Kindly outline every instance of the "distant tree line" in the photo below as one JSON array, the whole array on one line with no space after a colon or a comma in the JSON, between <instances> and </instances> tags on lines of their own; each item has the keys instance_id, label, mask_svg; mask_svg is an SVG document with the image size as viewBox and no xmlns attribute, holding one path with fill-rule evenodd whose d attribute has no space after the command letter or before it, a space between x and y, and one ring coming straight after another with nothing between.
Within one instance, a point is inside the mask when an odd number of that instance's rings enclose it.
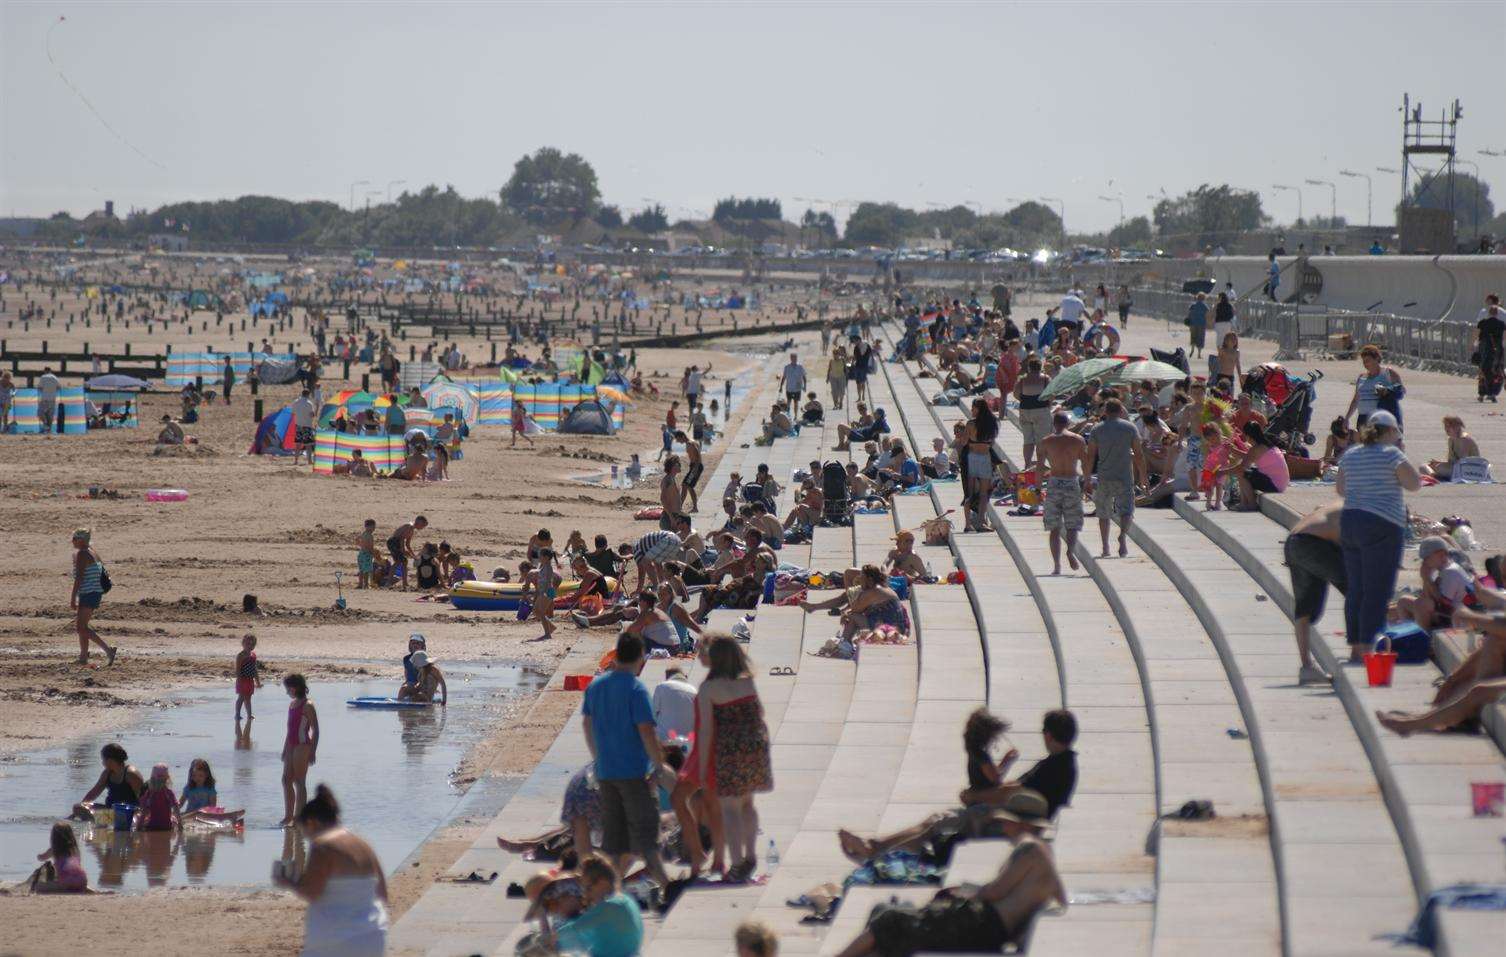
<instances>
[{"instance_id":1,"label":"distant tree line","mask_svg":"<svg viewBox=\"0 0 1506 957\"><path fill-rule=\"evenodd\" d=\"M94 215L81 221L61 212L40 226L42 237L68 241L80 235L126 240L164 232L183 232L195 239L219 242L396 246L485 246L547 230L563 232L578 222L591 221L608 230L626 228L642 233L662 232L672 226L664 207L657 203L627 216L618 206L603 203L596 171L582 156L547 146L518 159L496 198L464 198L451 186L430 185L368 208L351 210L327 201L298 202L255 195L220 201L173 203L120 220ZM1030 200L1003 212L980 213L965 205L919 211L888 202L858 203L842 231L830 212L806 210L799 223L807 244L892 247L919 240L944 240L959 248L1032 250L1061 243L1064 224L1054 208ZM1160 200L1149 217L1133 217L1110 231L1082 238L1121 248L1151 244L1156 236L1227 233L1258 228L1268 222L1258 194L1229 186L1204 184L1182 195ZM711 219L734 232L741 223L784 219L778 198L728 196L716 202ZM1456 178L1456 209L1487 224L1495 212L1486 187L1463 173ZM1434 194L1420 200L1436 203Z\"/></svg>"}]
</instances>

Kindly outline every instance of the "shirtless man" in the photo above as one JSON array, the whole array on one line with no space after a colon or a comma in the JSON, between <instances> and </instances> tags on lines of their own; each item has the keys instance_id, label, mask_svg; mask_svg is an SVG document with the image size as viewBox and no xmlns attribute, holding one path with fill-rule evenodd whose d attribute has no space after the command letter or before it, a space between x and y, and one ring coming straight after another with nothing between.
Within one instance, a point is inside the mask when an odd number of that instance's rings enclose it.
<instances>
[{"instance_id":1,"label":"shirtless man","mask_svg":"<svg viewBox=\"0 0 1506 957\"><path fill-rule=\"evenodd\" d=\"M1072 570L1078 570L1078 563L1073 552L1079 533L1084 525L1081 464L1086 472L1087 444L1081 436L1069 431L1071 416L1064 411L1057 411L1052 418L1053 433L1039 442L1039 458L1049 466L1043 492L1043 523L1048 532L1053 565L1052 575L1061 575L1061 540L1065 536L1067 561Z\"/></svg>"},{"instance_id":2,"label":"shirtless man","mask_svg":"<svg viewBox=\"0 0 1506 957\"><path fill-rule=\"evenodd\" d=\"M659 521L659 528L663 530L671 530L674 516L682 511L683 493L679 480L680 462L679 456L671 454L664 462L664 475L660 483L660 501L662 512Z\"/></svg>"},{"instance_id":3,"label":"shirtless man","mask_svg":"<svg viewBox=\"0 0 1506 957\"><path fill-rule=\"evenodd\" d=\"M700 442L692 439L683 431L677 431L674 437L684 445L687 463L686 471L682 481L680 490L682 501L688 499L689 503L688 512L698 511L699 507L696 485L704 472L704 467Z\"/></svg>"},{"instance_id":4,"label":"shirtless man","mask_svg":"<svg viewBox=\"0 0 1506 957\"><path fill-rule=\"evenodd\" d=\"M413 548L413 538L416 531L426 528L428 523L425 516L419 515L411 522L404 523L397 528L387 541L387 545L395 566L401 569L401 590L408 591L408 563L410 559L416 566L417 556Z\"/></svg>"},{"instance_id":5,"label":"shirtless man","mask_svg":"<svg viewBox=\"0 0 1506 957\"><path fill-rule=\"evenodd\" d=\"M1019 403L1019 420L1023 437L1022 455L1023 459L1022 470L1029 470L1033 462L1036 444L1045 438L1051 421L1050 411L1052 404L1050 400L1041 398L1041 394L1050 383L1050 378L1044 374L1039 356L1030 356L1026 363L1026 373L1017 380L1014 389L1014 397Z\"/></svg>"}]
</instances>

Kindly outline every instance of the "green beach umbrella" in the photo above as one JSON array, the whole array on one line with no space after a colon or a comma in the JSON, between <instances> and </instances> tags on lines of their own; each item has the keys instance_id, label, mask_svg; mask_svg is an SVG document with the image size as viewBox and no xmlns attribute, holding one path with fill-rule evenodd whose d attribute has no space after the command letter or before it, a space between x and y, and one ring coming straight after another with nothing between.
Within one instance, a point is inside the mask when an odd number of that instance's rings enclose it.
<instances>
[{"instance_id":1,"label":"green beach umbrella","mask_svg":"<svg viewBox=\"0 0 1506 957\"><path fill-rule=\"evenodd\" d=\"M1090 380L1095 378L1106 377L1108 373L1127 363L1127 359L1122 358L1103 357L1086 359L1064 369L1055 376L1041 394L1044 397L1052 397L1074 393Z\"/></svg>"},{"instance_id":2,"label":"green beach umbrella","mask_svg":"<svg viewBox=\"0 0 1506 957\"><path fill-rule=\"evenodd\" d=\"M1143 359L1127 363L1116 370L1107 378L1106 384L1137 384L1142 381L1149 380L1158 384L1181 381L1187 377L1187 373L1177 367L1161 361Z\"/></svg>"}]
</instances>

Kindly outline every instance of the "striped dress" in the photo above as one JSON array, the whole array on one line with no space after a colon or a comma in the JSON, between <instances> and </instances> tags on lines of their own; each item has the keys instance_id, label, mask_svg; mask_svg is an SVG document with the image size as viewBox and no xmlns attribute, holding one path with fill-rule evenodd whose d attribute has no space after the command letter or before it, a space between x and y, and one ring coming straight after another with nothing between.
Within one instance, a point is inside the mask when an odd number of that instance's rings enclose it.
<instances>
[{"instance_id":1,"label":"striped dress","mask_svg":"<svg viewBox=\"0 0 1506 957\"><path fill-rule=\"evenodd\" d=\"M1405 529L1407 525L1407 514L1401 487L1396 475L1396 468L1407 461L1405 453L1394 444L1355 445L1340 458L1338 468L1344 484L1344 509L1365 511Z\"/></svg>"}]
</instances>

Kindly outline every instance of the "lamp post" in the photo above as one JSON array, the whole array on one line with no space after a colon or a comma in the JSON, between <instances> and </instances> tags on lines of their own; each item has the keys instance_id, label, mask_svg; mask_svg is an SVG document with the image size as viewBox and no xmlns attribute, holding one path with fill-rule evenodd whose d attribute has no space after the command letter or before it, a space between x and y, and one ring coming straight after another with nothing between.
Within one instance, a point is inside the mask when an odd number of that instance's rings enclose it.
<instances>
[{"instance_id":1,"label":"lamp post","mask_svg":"<svg viewBox=\"0 0 1506 957\"><path fill-rule=\"evenodd\" d=\"M1062 252L1065 253L1067 245L1067 231L1065 225L1064 203L1062 199L1049 197L1040 197L1040 201L1047 203L1056 203L1059 208L1059 216L1061 227L1061 236Z\"/></svg>"},{"instance_id":2,"label":"lamp post","mask_svg":"<svg viewBox=\"0 0 1506 957\"><path fill-rule=\"evenodd\" d=\"M350 186L349 210L353 213L354 209L355 189L359 186L366 186L371 185L370 181L363 180L353 182Z\"/></svg>"},{"instance_id":3,"label":"lamp post","mask_svg":"<svg viewBox=\"0 0 1506 957\"><path fill-rule=\"evenodd\" d=\"M1101 201L1118 203L1119 211L1118 224L1122 224L1125 220L1123 197L1121 193L1113 196L1101 195L1098 197Z\"/></svg>"},{"instance_id":4,"label":"lamp post","mask_svg":"<svg viewBox=\"0 0 1506 957\"><path fill-rule=\"evenodd\" d=\"M1305 179L1306 184L1311 185L1328 186L1331 191L1331 212L1329 225L1330 229L1335 228L1336 224L1336 185L1331 181L1316 179Z\"/></svg>"},{"instance_id":5,"label":"lamp post","mask_svg":"<svg viewBox=\"0 0 1506 957\"><path fill-rule=\"evenodd\" d=\"M1300 188L1279 184L1273 184L1272 188L1279 191L1291 191L1297 194L1298 216L1297 218L1299 222L1303 220L1302 203L1302 194Z\"/></svg>"},{"instance_id":6,"label":"lamp post","mask_svg":"<svg viewBox=\"0 0 1506 957\"><path fill-rule=\"evenodd\" d=\"M1352 178L1362 178L1366 180L1367 186L1367 227L1373 226L1373 188L1372 179L1369 174L1345 169L1339 171L1339 175Z\"/></svg>"},{"instance_id":7,"label":"lamp post","mask_svg":"<svg viewBox=\"0 0 1506 957\"><path fill-rule=\"evenodd\" d=\"M386 201L390 204L392 197L392 190L393 186L406 184L406 180L402 179L399 179L388 182L387 186Z\"/></svg>"}]
</instances>

